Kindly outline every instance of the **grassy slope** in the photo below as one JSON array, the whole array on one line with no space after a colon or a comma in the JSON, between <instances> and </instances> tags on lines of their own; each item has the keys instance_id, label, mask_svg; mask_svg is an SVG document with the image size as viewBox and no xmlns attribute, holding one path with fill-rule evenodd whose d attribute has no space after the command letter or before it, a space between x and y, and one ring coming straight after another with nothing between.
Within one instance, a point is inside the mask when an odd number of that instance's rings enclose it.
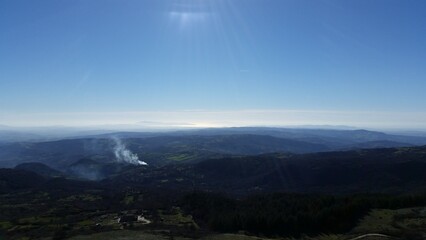
<instances>
[{"instance_id":1,"label":"grassy slope","mask_svg":"<svg viewBox=\"0 0 426 240\"><path fill-rule=\"evenodd\" d=\"M361 220L358 226L354 228L352 232L355 234L376 233L392 236L401 237L407 237L414 239L421 236L426 237L426 207L421 208L407 208L395 210L381 209L377 209L373 210L366 216Z\"/></svg>"}]
</instances>

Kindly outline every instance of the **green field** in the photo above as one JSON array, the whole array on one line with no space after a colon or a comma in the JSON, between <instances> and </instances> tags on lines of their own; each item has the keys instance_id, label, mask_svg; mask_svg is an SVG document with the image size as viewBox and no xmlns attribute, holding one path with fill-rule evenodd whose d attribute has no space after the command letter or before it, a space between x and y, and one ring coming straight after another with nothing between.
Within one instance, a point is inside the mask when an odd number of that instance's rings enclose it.
<instances>
[{"instance_id":1,"label":"green field","mask_svg":"<svg viewBox=\"0 0 426 240\"><path fill-rule=\"evenodd\" d=\"M377 233L400 238L415 239L426 239L426 207L421 208L407 208L395 210L381 209L374 209L366 216L361 220L357 227L353 229L352 233L356 234L373 233Z\"/></svg>"}]
</instances>

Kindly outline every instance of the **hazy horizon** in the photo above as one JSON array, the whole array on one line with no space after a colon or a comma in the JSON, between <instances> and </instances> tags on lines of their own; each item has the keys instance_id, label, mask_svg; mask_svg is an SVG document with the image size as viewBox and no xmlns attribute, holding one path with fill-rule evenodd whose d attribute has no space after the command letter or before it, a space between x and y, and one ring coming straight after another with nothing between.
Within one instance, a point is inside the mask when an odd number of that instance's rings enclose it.
<instances>
[{"instance_id":1,"label":"hazy horizon","mask_svg":"<svg viewBox=\"0 0 426 240\"><path fill-rule=\"evenodd\" d=\"M426 130L426 113L420 112L379 112L359 111L355 112L347 111L318 111L257 109L259 110L211 111L199 110L173 111L116 112L82 112L74 113L70 112L66 113L31 113L12 115L6 114L2 115L3 120L0 125L15 127L45 127L60 126L64 127L97 128L117 126L123 126L123 128L138 128L142 127L155 129L196 128L241 127L253 126L272 127L329 126L341 126L361 129L388 130Z\"/></svg>"}]
</instances>

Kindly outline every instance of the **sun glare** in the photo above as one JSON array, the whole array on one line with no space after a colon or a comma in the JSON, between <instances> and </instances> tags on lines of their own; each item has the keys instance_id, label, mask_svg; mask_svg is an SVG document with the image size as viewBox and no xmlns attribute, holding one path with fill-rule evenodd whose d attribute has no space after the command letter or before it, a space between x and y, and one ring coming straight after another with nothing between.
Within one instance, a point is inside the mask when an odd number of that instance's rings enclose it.
<instances>
[{"instance_id":1,"label":"sun glare","mask_svg":"<svg viewBox=\"0 0 426 240\"><path fill-rule=\"evenodd\" d=\"M207 8L208 4L204 3L200 3L200 1L192 1L190 2L181 2L180 1L178 5L176 2L172 4L168 14L170 21L177 25L181 28L185 28L199 24L205 22L209 17L211 15Z\"/></svg>"},{"instance_id":2,"label":"sun glare","mask_svg":"<svg viewBox=\"0 0 426 240\"><path fill-rule=\"evenodd\" d=\"M200 12L188 12L174 11L169 13L169 18L170 16L171 21L179 26L179 28L186 28L198 24L202 23L206 21L209 15L208 13Z\"/></svg>"}]
</instances>

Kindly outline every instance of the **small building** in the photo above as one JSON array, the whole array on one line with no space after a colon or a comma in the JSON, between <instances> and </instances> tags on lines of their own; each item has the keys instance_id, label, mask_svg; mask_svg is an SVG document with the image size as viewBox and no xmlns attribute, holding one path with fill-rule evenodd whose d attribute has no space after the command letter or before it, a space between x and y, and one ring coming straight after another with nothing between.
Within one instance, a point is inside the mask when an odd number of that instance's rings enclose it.
<instances>
[{"instance_id":1,"label":"small building","mask_svg":"<svg viewBox=\"0 0 426 240\"><path fill-rule=\"evenodd\" d=\"M142 215L140 215L137 217L137 221L143 224L147 224L151 223L151 221L147 219Z\"/></svg>"}]
</instances>

